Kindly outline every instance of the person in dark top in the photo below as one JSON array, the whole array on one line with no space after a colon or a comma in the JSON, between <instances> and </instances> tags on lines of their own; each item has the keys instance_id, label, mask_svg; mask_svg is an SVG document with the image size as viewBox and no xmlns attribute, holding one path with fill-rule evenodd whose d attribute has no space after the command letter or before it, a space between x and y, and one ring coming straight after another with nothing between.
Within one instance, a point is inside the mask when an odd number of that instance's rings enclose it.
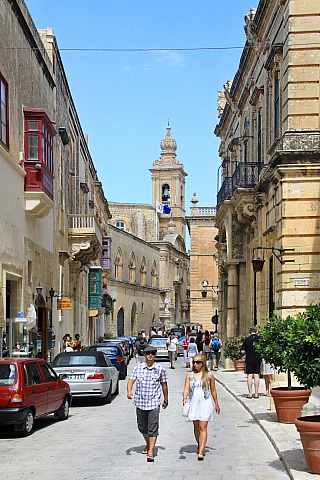
<instances>
[{"instance_id":1,"label":"person in dark top","mask_svg":"<svg viewBox=\"0 0 320 480\"><path fill-rule=\"evenodd\" d=\"M200 354L203 350L203 332L200 330L197 335L195 342L197 346L198 350L198 351Z\"/></svg>"},{"instance_id":2,"label":"person in dark top","mask_svg":"<svg viewBox=\"0 0 320 480\"><path fill-rule=\"evenodd\" d=\"M247 375L247 379L248 393L247 398L252 398L258 399L259 379L261 359L260 355L255 349L255 343L259 342L259 337L256 332L256 328L252 327L249 331L249 335L244 341L241 348L241 352L246 355L245 364L245 371ZM254 379L254 387L255 391L254 398L252 395L252 383Z\"/></svg>"}]
</instances>

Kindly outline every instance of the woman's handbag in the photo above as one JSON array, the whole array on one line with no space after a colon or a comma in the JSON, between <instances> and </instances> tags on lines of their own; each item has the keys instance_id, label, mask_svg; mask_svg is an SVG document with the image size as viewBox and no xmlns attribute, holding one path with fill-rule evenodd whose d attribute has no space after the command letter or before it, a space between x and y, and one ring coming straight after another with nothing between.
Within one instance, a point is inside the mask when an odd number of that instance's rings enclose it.
<instances>
[{"instance_id":1,"label":"woman's handbag","mask_svg":"<svg viewBox=\"0 0 320 480\"><path fill-rule=\"evenodd\" d=\"M183 409L182 416L187 417L188 417L190 409L190 403L186 403L183 405Z\"/></svg>"}]
</instances>

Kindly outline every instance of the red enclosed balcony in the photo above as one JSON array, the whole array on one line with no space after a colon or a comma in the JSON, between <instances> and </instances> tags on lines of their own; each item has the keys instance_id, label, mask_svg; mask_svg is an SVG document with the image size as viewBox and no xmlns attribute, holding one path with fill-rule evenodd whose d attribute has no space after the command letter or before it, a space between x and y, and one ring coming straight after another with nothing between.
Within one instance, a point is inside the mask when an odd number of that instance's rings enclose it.
<instances>
[{"instance_id":1,"label":"red enclosed balcony","mask_svg":"<svg viewBox=\"0 0 320 480\"><path fill-rule=\"evenodd\" d=\"M53 138L57 133L44 109L32 109L24 108L24 167L26 172L25 183L25 207L31 214L41 218L47 215L53 204Z\"/></svg>"}]
</instances>

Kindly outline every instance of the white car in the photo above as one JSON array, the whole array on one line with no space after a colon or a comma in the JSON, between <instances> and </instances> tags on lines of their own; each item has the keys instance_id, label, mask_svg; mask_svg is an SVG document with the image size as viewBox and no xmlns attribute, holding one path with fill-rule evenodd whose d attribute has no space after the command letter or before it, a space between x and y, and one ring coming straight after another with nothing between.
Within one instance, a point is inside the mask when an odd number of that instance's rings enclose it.
<instances>
[{"instance_id":1,"label":"white car","mask_svg":"<svg viewBox=\"0 0 320 480\"><path fill-rule=\"evenodd\" d=\"M150 346L154 346L157 350L157 356L160 360L162 358L166 359L169 359L168 351L166 343L168 339L165 337L153 337L150 342Z\"/></svg>"},{"instance_id":2,"label":"white car","mask_svg":"<svg viewBox=\"0 0 320 480\"><path fill-rule=\"evenodd\" d=\"M101 397L105 403L111 403L111 394L119 394L119 386L118 371L112 364L107 355L100 351L84 351L64 352L57 355L51 364L58 375L68 383L73 397Z\"/></svg>"}]
</instances>

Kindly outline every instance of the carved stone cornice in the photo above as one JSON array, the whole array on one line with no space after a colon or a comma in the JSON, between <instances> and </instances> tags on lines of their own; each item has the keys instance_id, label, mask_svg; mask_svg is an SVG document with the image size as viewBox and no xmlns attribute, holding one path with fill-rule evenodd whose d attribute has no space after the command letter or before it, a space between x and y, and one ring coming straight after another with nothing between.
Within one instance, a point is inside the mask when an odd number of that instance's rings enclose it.
<instances>
[{"instance_id":1,"label":"carved stone cornice","mask_svg":"<svg viewBox=\"0 0 320 480\"><path fill-rule=\"evenodd\" d=\"M235 195L234 200L235 198L235 212L237 213L238 221L242 224L248 224L251 226L257 219L257 206L255 202L253 192L243 194L238 191Z\"/></svg>"}]
</instances>

